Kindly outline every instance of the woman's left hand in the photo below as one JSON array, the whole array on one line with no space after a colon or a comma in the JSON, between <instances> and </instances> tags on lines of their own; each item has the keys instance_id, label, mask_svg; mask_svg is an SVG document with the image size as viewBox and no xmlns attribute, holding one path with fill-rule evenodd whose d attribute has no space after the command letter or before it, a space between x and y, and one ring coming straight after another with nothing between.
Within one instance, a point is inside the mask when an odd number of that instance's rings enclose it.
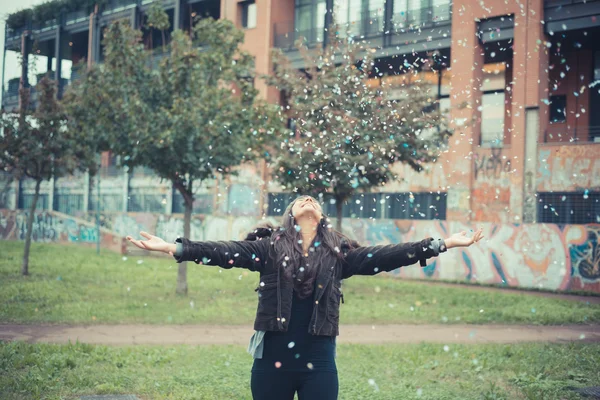
<instances>
[{"instance_id":1,"label":"woman's left hand","mask_svg":"<svg viewBox=\"0 0 600 400\"><path fill-rule=\"evenodd\" d=\"M472 237L466 236L468 231L463 231L459 233L454 234L447 239L445 239L445 244L448 249L455 247L467 247L477 242L483 238L482 228L475 231Z\"/></svg>"}]
</instances>

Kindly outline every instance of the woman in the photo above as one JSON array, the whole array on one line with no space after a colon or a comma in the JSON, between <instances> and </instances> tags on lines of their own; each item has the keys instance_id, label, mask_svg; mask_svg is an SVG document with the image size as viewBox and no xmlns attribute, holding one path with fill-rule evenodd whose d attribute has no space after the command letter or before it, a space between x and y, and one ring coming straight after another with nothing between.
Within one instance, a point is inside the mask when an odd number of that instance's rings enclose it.
<instances>
[{"instance_id":1,"label":"woman","mask_svg":"<svg viewBox=\"0 0 600 400\"><path fill-rule=\"evenodd\" d=\"M425 260L454 247L467 247L483 238L481 228L469 239L464 231L445 240L428 238L418 242L380 246L360 247L332 229L318 202L310 196L301 196L294 200L285 211L281 228L264 227L250 233L245 241L193 242L185 238L178 238L173 245L145 232L140 233L146 240L127 239L142 249L165 252L175 257L177 262L188 261L225 268L239 267L259 272L258 305L254 328L256 332L251 341L249 350L254 357L251 379L252 397L257 400L292 400L297 391L299 400L317 399L332 400L338 397L338 379L335 358L335 339L338 334L341 281L355 275L373 275L419 262L425 267Z\"/></svg>"}]
</instances>

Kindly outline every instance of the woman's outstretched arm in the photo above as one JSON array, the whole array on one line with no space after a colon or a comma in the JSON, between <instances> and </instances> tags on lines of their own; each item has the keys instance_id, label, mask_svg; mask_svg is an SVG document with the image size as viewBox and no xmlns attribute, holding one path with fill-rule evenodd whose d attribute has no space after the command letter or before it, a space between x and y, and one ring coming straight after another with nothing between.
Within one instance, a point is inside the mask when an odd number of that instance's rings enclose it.
<instances>
[{"instance_id":1,"label":"woman's outstretched arm","mask_svg":"<svg viewBox=\"0 0 600 400\"><path fill-rule=\"evenodd\" d=\"M127 235L127 239L135 245L140 248L152 251L159 251L174 256L176 262L191 261L201 264L216 266L227 269L235 267L243 268L255 271L260 271L263 269L268 253L270 242L268 238L262 240L252 241L206 241L202 242L194 241L184 238L179 238L173 243L168 243L159 237L151 235L145 232L141 232L140 235L148 240L137 240Z\"/></svg>"},{"instance_id":2,"label":"woman's outstretched arm","mask_svg":"<svg viewBox=\"0 0 600 400\"><path fill-rule=\"evenodd\" d=\"M422 267L426 265L425 260L436 256L450 248L457 247L467 247L483 238L482 230L478 229L471 238L466 236L466 231L453 235L445 240L439 239L428 238L418 242L411 242L400 244L360 247L347 251L344 256L342 279L348 278L354 275L373 275L384 271L388 272L403 266L412 265L419 261Z\"/></svg>"}]
</instances>

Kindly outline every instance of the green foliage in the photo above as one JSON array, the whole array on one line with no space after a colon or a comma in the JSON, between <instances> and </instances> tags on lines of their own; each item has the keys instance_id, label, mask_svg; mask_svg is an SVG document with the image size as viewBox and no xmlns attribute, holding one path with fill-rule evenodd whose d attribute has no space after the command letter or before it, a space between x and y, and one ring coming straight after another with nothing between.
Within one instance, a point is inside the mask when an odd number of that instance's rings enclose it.
<instances>
[{"instance_id":1,"label":"green foliage","mask_svg":"<svg viewBox=\"0 0 600 400\"><path fill-rule=\"evenodd\" d=\"M103 138L103 143L116 153L122 155L125 164L131 166L144 165L150 167L162 178L170 180L187 198L193 195L192 182L213 178L217 172L227 172L240 163L255 159L258 154L255 150L265 141L278 121L270 106L257 99L257 92L246 77L253 68L251 56L239 49L244 35L229 21L206 19L194 26L192 39L179 30L174 33L169 56L164 58L157 69L151 68L150 55L140 44L141 32L132 30L127 24L118 22L110 26L105 35L105 60L102 66L96 66L83 78L71 95L69 111L80 128ZM191 43L201 37L203 46L199 48Z\"/></svg>"},{"instance_id":2,"label":"green foliage","mask_svg":"<svg viewBox=\"0 0 600 400\"><path fill-rule=\"evenodd\" d=\"M33 7L33 13L32 17L34 22L42 23L59 17L62 10L62 1L48 1L37 5Z\"/></svg>"},{"instance_id":3,"label":"green foliage","mask_svg":"<svg viewBox=\"0 0 600 400\"><path fill-rule=\"evenodd\" d=\"M273 60L276 67L274 75L266 77L269 84L283 91L287 100L288 116L297 122L297 132L284 132L278 136L282 148L275 168L277 179L290 190L313 195L331 193L339 205L358 191L368 191L398 178L391 169L395 163L404 163L420 172L427 163L435 162L450 133L443 115L434 104L433 89L414 79L403 87L406 96L399 100L389 100L385 90L369 87L367 80L372 75L373 61L364 47L351 41L331 36L331 46L312 52L300 47L306 68L300 71L293 67L280 50L274 51Z\"/></svg>"},{"instance_id":4,"label":"green foliage","mask_svg":"<svg viewBox=\"0 0 600 400\"><path fill-rule=\"evenodd\" d=\"M340 399L368 399L469 400L496 399L574 400L582 397L566 388L596 385L600 380L600 373L597 367L600 350L599 344L534 344L452 345L446 353L442 344L338 345L336 360L340 384ZM64 345L0 342L0 398L10 400L29 398L59 399L95 394L135 394L144 399L251 399L249 383L252 360L242 346L140 346L112 347L73 343ZM569 373L575 373L583 377L576 385L572 384ZM515 351L515 356L509 359L503 355L507 348ZM537 378L539 369L545 371L543 378Z\"/></svg>"},{"instance_id":5,"label":"green foliage","mask_svg":"<svg viewBox=\"0 0 600 400\"><path fill-rule=\"evenodd\" d=\"M108 0L51 0L37 5L32 8L19 11L8 15L6 19L6 23L9 29L17 29L25 26L27 21L31 20L35 22L42 23L59 17L62 12L72 12L82 10L86 12L90 12L94 9L95 5L101 6L105 4Z\"/></svg>"},{"instance_id":6,"label":"green foliage","mask_svg":"<svg viewBox=\"0 0 600 400\"><path fill-rule=\"evenodd\" d=\"M103 146L121 156L124 164L130 167L142 165L154 170L160 178L168 180L183 196L185 209L184 235L189 237L189 227L194 197L194 182L215 178L216 174L232 173L232 168L260 157L260 150L270 139L274 130L281 124L277 109L258 99L256 91L249 80L249 73L253 70L252 57L239 49L244 35L228 20L204 19L195 25L190 36L181 31L174 32L167 56L162 59L157 69L152 68L151 51L145 50L140 40L142 32L133 30L126 22L116 22L106 30L104 39L105 53L104 63L91 69L75 87L69 98L69 116L80 129L99 139ZM185 264L179 266L180 294L187 291Z\"/></svg>"},{"instance_id":7,"label":"green foliage","mask_svg":"<svg viewBox=\"0 0 600 400\"><path fill-rule=\"evenodd\" d=\"M68 129L66 116L61 102L56 99L56 83L45 76L35 87L38 94L37 107L32 112L29 106L30 90L22 89L20 94L23 107L18 114L3 113L0 120L3 138L0 142L0 167L6 171L10 172L17 176L25 176L37 181L42 181L69 175L78 170L93 170L95 154L83 137L82 133Z\"/></svg>"},{"instance_id":8,"label":"green foliage","mask_svg":"<svg viewBox=\"0 0 600 400\"><path fill-rule=\"evenodd\" d=\"M64 99L69 120L74 129L85 132L87 137L92 138L97 142L99 151L110 150L121 156L125 164L132 168L144 163L140 155L140 143L144 143L153 133L151 129L154 100L157 96L158 75L149 67L151 62L149 56L140 43L141 33L133 30L124 23L118 21L107 29L104 36L105 58L103 64L95 64L88 70L82 70L80 78L66 91Z\"/></svg>"},{"instance_id":9,"label":"green foliage","mask_svg":"<svg viewBox=\"0 0 600 400\"><path fill-rule=\"evenodd\" d=\"M160 2L153 2L150 7L147 13L147 28L153 28L164 31L169 29L170 25L168 15L164 10Z\"/></svg>"},{"instance_id":10,"label":"green foliage","mask_svg":"<svg viewBox=\"0 0 600 400\"><path fill-rule=\"evenodd\" d=\"M9 29L17 29L23 27L27 24L27 21L31 20L33 15L33 9L23 9L11 14L6 17L6 24Z\"/></svg>"},{"instance_id":11,"label":"green foliage","mask_svg":"<svg viewBox=\"0 0 600 400\"><path fill-rule=\"evenodd\" d=\"M161 31L162 39L162 43L163 51L165 50L166 42L165 31L167 31L170 26L168 14L164 10L161 2L153 2L150 7L147 13L146 28L151 30L153 29L157 29ZM153 48L152 43L149 48L151 49ZM149 38L152 39L152 33Z\"/></svg>"},{"instance_id":12,"label":"green foliage","mask_svg":"<svg viewBox=\"0 0 600 400\"><path fill-rule=\"evenodd\" d=\"M28 177L35 181L35 190L27 221L22 271L23 275L27 275L29 268L28 264L34 213L39 195L42 181L71 175L76 171L86 171L95 172L95 147L89 145L91 141L83 137L82 132L68 129L67 119L61 103L56 98L55 82L51 81L48 77L44 77L36 86L37 104L33 112L30 106L30 88L20 89L20 111L16 114L1 112L0 117L0 130L2 137L0 144L0 171L5 171L15 177Z\"/></svg>"},{"instance_id":13,"label":"green foliage","mask_svg":"<svg viewBox=\"0 0 600 400\"><path fill-rule=\"evenodd\" d=\"M97 256L94 248L68 246L68 257L64 256L67 246L34 243L30 262L34 273L28 278L21 277L15 268L22 250L22 242L0 240L0 321L27 323L85 323L206 324L252 324L256 311L257 298L254 290L259 282L258 274L234 269L230 270L194 265L189 275L190 292L187 298L176 296L173 275L177 266L171 257L127 257L124 261L121 255L106 251ZM464 287L448 287L379 276L375 277L354 277L344 282L345 303L341 308L341 324L380 324L384 323L427 324L437 323L454 324L532 324L536 325L600 323L600 305L496 290L470 290ZM509 357L516 355L509 350L503 356Z\"/></svg>"}]
</instances>

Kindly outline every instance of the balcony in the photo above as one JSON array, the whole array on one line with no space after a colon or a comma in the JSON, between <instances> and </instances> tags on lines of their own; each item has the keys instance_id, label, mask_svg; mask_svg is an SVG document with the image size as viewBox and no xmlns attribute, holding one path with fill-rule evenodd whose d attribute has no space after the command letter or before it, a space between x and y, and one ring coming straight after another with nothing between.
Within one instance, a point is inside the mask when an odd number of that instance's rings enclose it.
<instances>
[{"instance_id":1,"label":"balcony","mask_svg":"<svg viewBox=\"0 0 600 400\"><path fill-rule=\"evenodd\" d=\"M339 23L339 31L341 36L349 36L355 39L368 40L372 47L386 48L386 54L391 56L408 52L417 47L432 49L450 47L451 5L447 4L439 6L420 8L397 12L387 22L383 16L366 13L358 20ZM274 47L280 48L289 53L297 52L295 42L299 40L310 48L323 41L324 27L315 27L311 29L295 29L293 21L274 24ZM294 65L299 62L299 58L292 54L288 54Z\"/></svg>"},{"instance_id":2,"label":"balcony","mask_svg":"<svg viewBox=\"0 0 600 400\"><path fill-rule=\"evenodd\" d=\"M546 32L563 32L600 27L600 0L545 0L544 5L544 16Z\"/></svg>"},{"instance_id":3,"label":"balcony","mask_svg":"<svg viewBox=\"0 0 600 400\"><path fill-rule=\"evenodd\" d=\"M587 143L600 143L600 126L574 127L557 128L552 126L544 132L544 143L570 144Z\"/></svg>"}]
</instances>

